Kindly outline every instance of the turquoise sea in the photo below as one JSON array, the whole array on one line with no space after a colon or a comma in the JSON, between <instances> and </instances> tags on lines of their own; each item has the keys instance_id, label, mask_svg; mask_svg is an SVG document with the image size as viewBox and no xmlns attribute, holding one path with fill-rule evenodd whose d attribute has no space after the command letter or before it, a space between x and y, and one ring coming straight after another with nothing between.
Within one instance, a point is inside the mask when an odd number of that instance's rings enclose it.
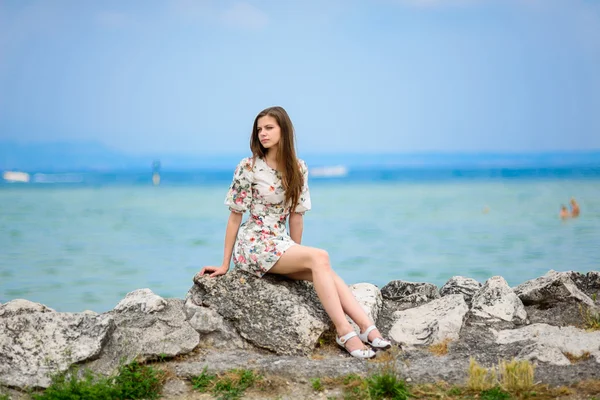
<instances>
[{"instance_id":1,"label":"turquoise sea","mask_svg":"<svg viewBox=\"0 0 600 400\"><path fill-rule=\"evenodd\" d=\"M495 173L454 172L427 178L421 173L391 175L387 172L350 179L311 179L312 210L306 214L303 244L328 249L334 267L347 283L370 282L381 287L393 279L433 283L440 286L453 275L469 276L483 282L490 277L501 274L512 286L552 270L598 271L600 264L600 174L597 168L577 172L529 173L523 171ZM0 184L0 304L19 297L40 302L59 311L110 311L130 290L149 288L161 296L183 298L192 284L192 276L205 265L220 264L222 257L224 233L228 212L223 203L231 170L222 176L205 180L165 173L162 185L152 187L148 175L112 175L86 183L40 184ZM558 219L559 205L567 203L571 196L577 197L582 209L580 218L564 221Z\"/></svg>"}]
</instances>

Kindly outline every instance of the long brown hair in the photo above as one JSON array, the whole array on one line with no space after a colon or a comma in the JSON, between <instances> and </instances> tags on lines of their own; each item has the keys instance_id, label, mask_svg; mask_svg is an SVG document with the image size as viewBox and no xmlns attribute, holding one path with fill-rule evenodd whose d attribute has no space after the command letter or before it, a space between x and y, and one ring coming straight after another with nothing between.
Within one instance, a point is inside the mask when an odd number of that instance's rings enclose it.
<instances>
[{"instance_id":1,"label":"long brown hair","mask_svg":"<svg viewBox=\"0 0 600 400\"><path fill-rule=\"evenodd\" d=\"M276 121L280 128L281 133L281 137L278 143L277 156L277 163L280 170L283 187L285 191L285 204L289 204L292 207L290 213L294 211L300 197L303 186L303 177L296 154L295 147L295 134L292 122L288 114L282 107L276 106L267 108L259 113L256 117L254 121L250 143L250 148L254 158L259 157L265 159L267 151L263 146L259 139L257 125L259 119L267 115L273 117Z\"/></svg>"}]
</instances>

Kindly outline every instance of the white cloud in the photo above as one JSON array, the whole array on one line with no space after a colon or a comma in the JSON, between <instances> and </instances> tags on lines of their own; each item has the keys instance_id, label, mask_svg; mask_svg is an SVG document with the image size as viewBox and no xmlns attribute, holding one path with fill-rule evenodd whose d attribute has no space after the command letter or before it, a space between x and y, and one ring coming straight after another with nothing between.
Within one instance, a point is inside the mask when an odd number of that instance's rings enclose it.
<instances>
[{"instance_id":1,"label":"white cloud","mask_svg":"<svg viewBox=\"0 0 600 400\"><path fill-rule=\"evenodd\" d=\"M268 23L268 16L261 10L245 2L237 2L223 12L221 17L223 22L228 25L239 28L253 30L259 30L265 27Z\"/></svg>"}]
</instances>

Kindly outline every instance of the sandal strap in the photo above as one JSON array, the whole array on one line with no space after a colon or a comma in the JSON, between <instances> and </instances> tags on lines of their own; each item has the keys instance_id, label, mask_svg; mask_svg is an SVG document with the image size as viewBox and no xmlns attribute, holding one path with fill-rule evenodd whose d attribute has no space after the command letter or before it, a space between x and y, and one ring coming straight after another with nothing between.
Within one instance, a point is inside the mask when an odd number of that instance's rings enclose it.
<instances>
[{"instance_id":1,"label":"sandal strap","mask_svg":"<svg viewBox=\"0 0 600 400\"><path fill-rule=\"evenodd\" d=\"M369 333L374 330L377 329L375 325L371 325L363 332L359 334L359 338L364 342L366 343L370 343L369 339L368 338Z\"/></svg>"},{"instance_id":2,"label":"sandal strap","mask_svg":"<svg viewBox=\"0 0 600 400\"><path fill-rule=\"evenodd\" d=\"M353 330L347 334L340 337L339 336L339 341L345 348L345 343L350 339L353 337L357 336L357 333Z\"/></svg>"},{"instance_id":3,"label":"sandal strap","mask_svg":"<svg viewBox=\"0 0 600 400\"><path fill-rule=\"evenodd\" d=\"M369 333L378 328L374 325L370 325L365 331L366 332L360 333L367 338L368 338Z\"/></svg>"}]
</instances>

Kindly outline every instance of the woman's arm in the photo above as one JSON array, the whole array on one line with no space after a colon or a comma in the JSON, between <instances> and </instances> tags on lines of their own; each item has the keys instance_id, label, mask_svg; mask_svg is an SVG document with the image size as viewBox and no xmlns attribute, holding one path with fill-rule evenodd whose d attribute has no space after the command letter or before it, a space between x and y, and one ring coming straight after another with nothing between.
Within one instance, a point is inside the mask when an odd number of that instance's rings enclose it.
<instances>
[{"instance_id":1,"label":"woman's arm","mask_svg":"<svg viewBox=\"0 0 600 400\"><path fill-rule=\"evenodd\" d=\"M209 266L204 267L199 274L204 275L205 273L212 272L209 277L213 277L226 274L230 265L233 249L238 231L244 214L231 211L227 224L225 236L224 251L223 261L221 267Z\"/></svg>"},{"instance_id":2,"label":"woman's arm","mask_svg":"<svg viewBox=\"0 0 600 400\"><path fill-rule=\"evenodd\" d=\"M231 211L226 228L225 238L224 253L222 267L228 270L231 260L233 249L238 231L242 221L243 214Z\"/></svg>"},{"instance_id":3,"label":"woman's arm","mask_svg":"<svg viewBox=\"0 0 600 400\"><path fill-rule=\"evenodd\" d=\"M293 241L298 244L301 244L301 242L303 231L303 215L299 213L291 213L289 219L290 231L290 235Z\"/></svg>"}]
</instances>

